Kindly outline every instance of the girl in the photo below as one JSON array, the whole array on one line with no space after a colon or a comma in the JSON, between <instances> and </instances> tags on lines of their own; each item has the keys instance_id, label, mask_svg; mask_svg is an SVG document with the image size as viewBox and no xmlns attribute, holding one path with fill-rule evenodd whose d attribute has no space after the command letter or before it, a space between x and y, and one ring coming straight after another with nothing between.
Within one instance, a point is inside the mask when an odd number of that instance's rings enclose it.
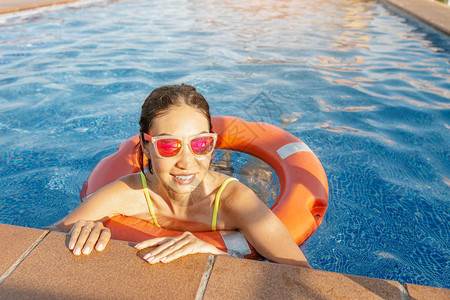
<instances>
[{"instance_id":1,"label":"girl","mask_svg":"<svg viewBox=\"0 0 450 300\"><path fill-rule=\"evenodd\" d=\"M305 257L283 224L263 202L247 187L235 179L209 169L217 136L213 133L208 103L192 86L182 85L157 87L147 98L142 107L140 125L141 172L125 176L99 190L63 219L50 227L55 230L70 232L69 248L75 255L90 254L94 248L98 251L103 251L111 236L109 229L104 227L102 222L118 214L140 218L167 229L185 231L180 236L155 238L137 244L135 249L157 246L143 258L150 263L167 263L185 255L197 253L209 253L217 255L228 254L199 239L189 232L216 230L239 230L258 252L270 261L299 266L310 267ZM144 156L148 161L148 168L142 168ZM220 201L218 210L213 209L215 201ZM222 193L215 197L222 186Z\"/></svg>"}]
</instances>

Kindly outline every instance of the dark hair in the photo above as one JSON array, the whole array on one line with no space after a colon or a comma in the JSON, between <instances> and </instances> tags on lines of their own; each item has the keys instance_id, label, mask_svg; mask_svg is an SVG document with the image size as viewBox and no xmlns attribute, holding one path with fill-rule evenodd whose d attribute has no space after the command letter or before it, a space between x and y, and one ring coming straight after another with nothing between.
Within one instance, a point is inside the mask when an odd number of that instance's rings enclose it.
<instances>
[{"instance_id":1,"label":"dark hair","mask_svg":"<svg viewBox=\"0 0 450 300\"><path fill-rule=\"evenodd\" d=\"M198 109L207 118L209 125L209 130L212 131L212 126L208 103L202 95L196 91L196 90L193 86L181 84L183 85L171 85L159 87L152 91L148 97L146 98L141 110L141 114L139 123L140 127L140 136L144 144L149 143L143 139L143 134L148 132L155 118L164 114L173 106L177 106L186 105ZM144 154L139 144L139 163L141 171L143 171L143 160ZM149 158L148 165L150 173L152 172L151 162Z\"/></svg>"}]
</instances>

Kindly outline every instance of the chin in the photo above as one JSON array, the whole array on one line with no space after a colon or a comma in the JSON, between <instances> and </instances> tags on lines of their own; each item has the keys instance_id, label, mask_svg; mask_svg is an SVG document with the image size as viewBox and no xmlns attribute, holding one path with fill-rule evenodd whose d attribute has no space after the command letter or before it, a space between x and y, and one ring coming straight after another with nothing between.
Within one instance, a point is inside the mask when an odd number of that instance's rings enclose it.
<instances>
[{"instance_id":1,"label":"chin","mask_svg":"<svg viewBox=\"0 0 450 300\"><path fill-rule=\"evenodd\" d=\"M183 183L180 183L174 180L171 180L169 185L168 186L172 191L177 193L180 194L188 194L194 192L201 182L201 181L197 179L192 182L187 184Z\"/></svg>"}]
</instances>

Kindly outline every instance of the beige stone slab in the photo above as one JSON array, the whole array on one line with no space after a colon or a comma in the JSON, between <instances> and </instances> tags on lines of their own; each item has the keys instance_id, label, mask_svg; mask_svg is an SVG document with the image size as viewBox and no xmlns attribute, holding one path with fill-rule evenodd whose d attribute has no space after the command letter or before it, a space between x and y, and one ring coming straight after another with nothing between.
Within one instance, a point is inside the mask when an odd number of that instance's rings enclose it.
<instances>
[{"instance_id":1,"label":"beige stone slab","mask_svg":"<svg viewBox=\"0 0 450 300\"><path fill-rule=\"evenodd\" d=\"M47 231L37 229L27 228L3 224L0 224L0 277L31 247L40 237L40 236Z\"/></svg>"},{"instance_id":2,"label":"beige stone slab","mask_svg":"<svg viewBox=\"0 0 450 300\"><path fill-rule=\"evenodd\" d=\"M13 12L30 9L33 9L41 7L68 3L77 1L79 0L0 0L0 13L8 13Z\"/></svg>"},{"instance_id":3,"label":"beige stone slab","mask_svg":"<svg viewBox=\"0 0 450 300\"><path fill-rule=\"evenodd\" d=\"M204 299L401 299L401 294L398 282L322 271L282 265L271 263L220 256L215 261L211 276L207 286Z\"/></svg>"},{"instance_id":4,"label":"beige stone slab","mask_svg":"<svg viewBox=\"0 0 450 300\"><path fill-rule=\"evenodd\" d=\"M0 286L0 299L130 299L146 299L150 298L163 299L194 299L207 264L209 255L205 254L192 255L167 264L150 265L138 256L144 254L137 252L128 242L112 241L103 252L91 254L90 256L74 256L66 247L67 240L64 234L51 232L31 253L27 258Z\"/></svg>"},{"instance_id":5,"label":"beige stone slab","mask_svg":"<svg viewBox=\"0 0 450 300\"><path fill-rule=\"evenodd\" d=\"M450 299L450 290L448 289L438 288L411 284L407 284L406 286L410 299L423 300L433 299L434 300L446 300Z\"/></svg>"},{"instance_id":6,"label":"beige stone slab","mask_svg":"<svg viewBox=\"0 0 450 300\"><path fill-rule=\"evenodd\" d=\"M450 6L438 1L428 0L383 0L383 1L395 6L413 15L422 21L442 31L447 34L450 34Z\"/></svg>"}]
</instances>

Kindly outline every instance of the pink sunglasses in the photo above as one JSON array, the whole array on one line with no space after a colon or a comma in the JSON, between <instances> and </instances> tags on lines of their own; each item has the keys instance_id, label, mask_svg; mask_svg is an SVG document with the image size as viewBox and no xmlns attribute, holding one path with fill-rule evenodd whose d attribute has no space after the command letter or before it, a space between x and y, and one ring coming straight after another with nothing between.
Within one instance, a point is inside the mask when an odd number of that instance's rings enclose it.
<instances>
[{"instance_id":1,"label":"pink sunglasses","mask_svg":"<svg viewBox=\"0 0 450 300\"><path fill-rule=\"evenodd\" d=\"M143 135L145 140L153 144L155 149L156 154L161 158L176 157L181 151L183 144L184 139L179 137L166 135L162 136L151 136L145 133ZM189 143L189 147L192 153L198 156L210 154L214 149L216 143L217 137L217 133L203 133L198 135L188 138Z\"/></svg>"}]
</instances>

